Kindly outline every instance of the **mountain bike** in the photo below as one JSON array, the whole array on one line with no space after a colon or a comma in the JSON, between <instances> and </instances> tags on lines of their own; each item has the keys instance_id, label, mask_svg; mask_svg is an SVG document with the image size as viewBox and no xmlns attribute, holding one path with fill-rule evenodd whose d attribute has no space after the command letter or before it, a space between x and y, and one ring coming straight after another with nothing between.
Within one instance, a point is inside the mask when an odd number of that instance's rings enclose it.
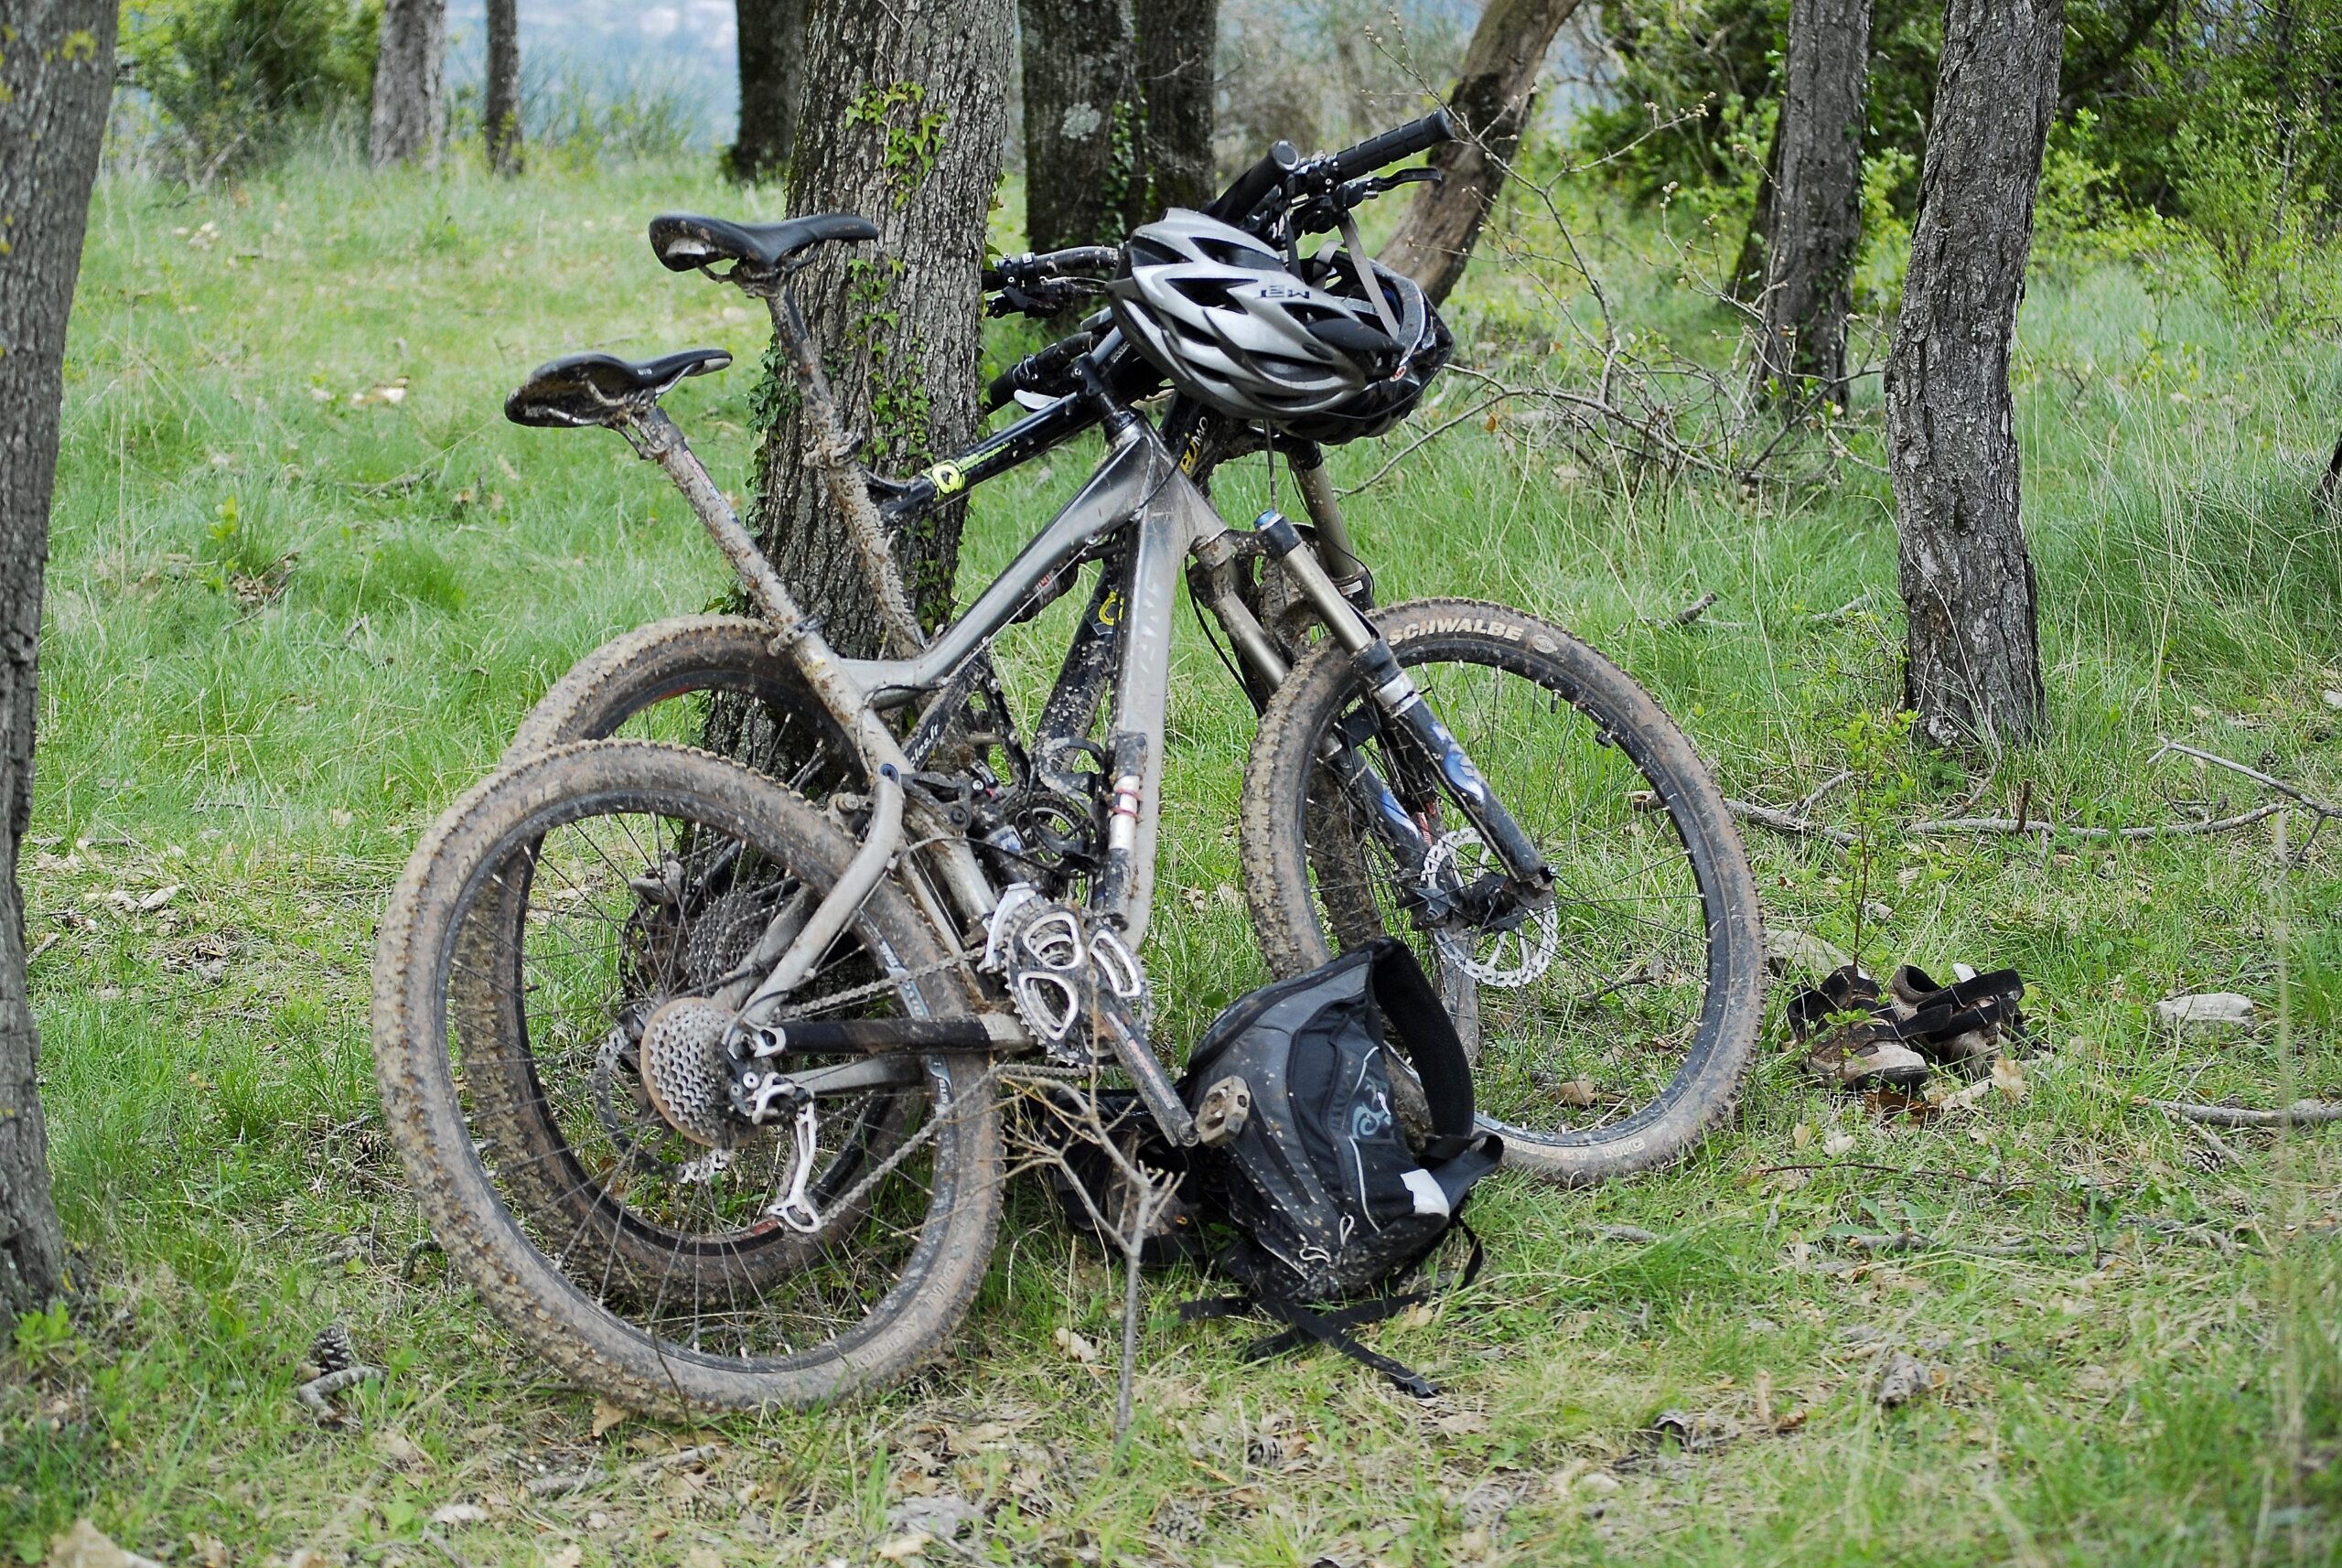
<instances>
[{"instance_id":1,"label":"mountain bike","mask_svg":"<svg viewBox=\"0 0 2342 1568\"><path fill-rule=\"evenodd\" d=\"M875 240L874 224L834 213L753 225L671 213L650 224L654 252L768 302L841 526L850 533L886 630L875 656L842 657L763 554L659 402L680 381L729 362L714 349L634 361L586 353L542 366L507 403L523 424L615 428L675 484L733 564L754 614L661 622L592 654L539 703L495 775L457 800L422 839L384 914L374 971L374 1046L388 1121L429 1222L455 1264L532 1346L587 1385L636 1404L809 1404L897 1377L945 1342L984 1275L1001 1208L1007 1075L1124 1083L1154 1134L1178 1147L1203 1137L1153 1044L1143 949L1154 893L1178 584L1258 714L1238 823L1245 899L1271 969L1290 975L1388 932L1415 947L1472 1051L1482 1115L1519 1170L1583 1184L1670 1161L1729 1111L1748 1069L1761 1008L1763 951L1753 880L1726 809L1690 742L1632 679L1552 621L1506 606L1454 598L1382 605L1324 467L1322 421L1234 419L1134 349L1112 307L996 378L986 401L1020 417L915 476L877 477L856 461L790 281L823 245ZM1280 142L1201 214L1175 214L1126 244L1004 259L987 272L989 309L1055 319L1136 276L1146 244L1245 241L1262 291L1307 305L1316 346L1364 354L1393 307L1359 247L1353 209L1423 171L1380 172L1452 136L1444 111L1341 152L1305 157ZM890 540L974 487L1094 431L1103 449L1092 476L957 618L929 633L913 616ZM996 637L1089 583L1065 661L1032 724L1020 725L988 652ZM1266 449L1289 468L1309 521L1223 521L1206 489L1220 463ZM759 768L674 742L719 725ZM1377 382L1364 406L1382 424L1413 405ZM1313 325L1348 275L1348 324ZM1305 261L1300 241L1338 229L1343 246Z\"/></svg>"}]
</instances>

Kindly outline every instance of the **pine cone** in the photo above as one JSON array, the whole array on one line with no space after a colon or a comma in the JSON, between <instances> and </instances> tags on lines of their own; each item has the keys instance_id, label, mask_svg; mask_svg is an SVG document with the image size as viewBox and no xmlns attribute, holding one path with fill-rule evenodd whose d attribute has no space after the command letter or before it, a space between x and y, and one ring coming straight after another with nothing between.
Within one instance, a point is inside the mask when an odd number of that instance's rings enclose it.
<instances>
[{"instance_id":1,"label":"pine cone","mask_svg":"<svg viewBox=\"0 0 2342 1568\"><path fill-rule=\"evenodd\" d=\"M349 1330L343 1323L335 1321L328 1324L317 1335L310 1349L308 1359L317 1368L319 1375L327 1375L346 1369L359 1361Z\"/></svg>"}]
</instances>

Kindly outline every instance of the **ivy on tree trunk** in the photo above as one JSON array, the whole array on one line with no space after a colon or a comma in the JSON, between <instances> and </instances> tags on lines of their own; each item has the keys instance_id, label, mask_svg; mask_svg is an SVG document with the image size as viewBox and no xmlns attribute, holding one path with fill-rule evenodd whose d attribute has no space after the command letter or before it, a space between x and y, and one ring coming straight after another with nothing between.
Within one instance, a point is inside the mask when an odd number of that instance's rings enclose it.
<instances>
[{"instance_id":1,"label":"ivy on tree trunk","mask_svg":"<svg viewBox=\"0 0 2342 1568\"><path fill-rule=\"evenodd\" d=\"M58 1295L67 1283L63 1239L52 1201L38 1079L38 1035L27 997L26 931L17 863L31 817L38 639L50 506L56 467L67 326L111 91L117 15L114 0L14 0L0 57L0 212L6 220L0 252L0 1324Z\"/></svg>"},{"instance_id":2,"label":"ivy on tree trunk","mask_svg":"<svg viewBox=\"0 0 2342 1568\"><path fill-rule=\"evenodd\" d=\"M2063 27L2063 0L1948 0L1941 57L1904 295L1886 373L1887 440L1900 535L1900 585L1907 613L1907 693L1921 736L1940 746L2024 742L2038 736L2046 718L2035 575L2021 522L2021 469L2009 373L2047 134L2056 114Z\"/></svg>"},{"instance_id":3,"label":"ivy on tree trunk","mask_svg":"<svg viewBox=\"0 0 2342 1568\"><path fill-rule=\"evenodd\" d=\"M914 6L816 2L808 15L805 101L788 187L792 213L857 212L880 226L877 244L828 245L792 285L829 368L846 429L864 438L863 458L879 471L909 472L972 441L979 423L981 287L987 214L1002 166L1015 0L971 0ZM757 395L757 481L750 524L778 570L842 652L865 656L878 650L880 623L849 537L804 449L804 426L787 367L769 363ZM932 514L895 544L922 617L933 622L948 612L963 511L955 505Z\"/></svg>"}]
</instances>

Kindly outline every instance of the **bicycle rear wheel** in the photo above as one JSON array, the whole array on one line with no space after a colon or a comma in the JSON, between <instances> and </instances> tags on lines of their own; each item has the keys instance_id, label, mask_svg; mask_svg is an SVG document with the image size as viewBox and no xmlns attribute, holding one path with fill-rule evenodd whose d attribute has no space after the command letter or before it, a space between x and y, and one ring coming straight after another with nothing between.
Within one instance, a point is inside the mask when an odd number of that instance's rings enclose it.
<instances>
[{"instance_id":1,"label":"bicycle rear wheel","mask_svg":"<svg viewBox=\"0 0 2342 1568\"><path fill-rule=\"evenodd\" d=\"M1386 731L1367 684L1339 648L1321 646L1295 669L1262 717L1247 773L1240 832L1247 896L1269 965L1279 975L1305 972L1346 948L1390 932L1409 940L1441 986L1472 1053L1482 1122L1505 1137L1508 1165L1567 1183L1590 1182L1671 1161L1730 1111L1752 1060L1762 1005L1763 949L1754 882L1727 809L1687 739L1644 691L1593 650L1558 628L1500 605L1434 599L1393 607L1374 616L1399 660L1544 855L1557 877L1552 903L1526 916L1426 915L1425 890L1466 886L1495 864L1403 730ZM1422 872L1404 866L1378 832L1372 802L1341 784L1327 757L1354 757L1391 787L1434 846Z\"/></svg>"},{"instance_id":2,"label":"bicycle rear wheel","mask_svg":"<svg viewBox=\"0 0 2342 1568\"><path fill-rule=\"evenodd\" d=\"M814 1402L899 1375L939 1348L964 1313L987 1263L1001 1197L997 1108L981 1060L936 1056L918 1063L916 1080L819 1100L811 1197L822 1220L809 1236L783 1223L778 1207L796 1150L792 1129L732 1125L722 1112L722 1082L702 1073L646 1071L641 1025L670 1003L708 993L788 899L817 900L843 870L854 846L802 801L737 764L678 748L620 740L556 747L500 773L455 805L419 845L385 915L375 965L374 1047L388 1122L434 1232L499 1316L549 1359L596 1390L634 1405L730 1408ZM882 885L792 1002L798 1016L963 1016L969 1003L951 960L895 888Z\"/></svg>"}]
</instances>

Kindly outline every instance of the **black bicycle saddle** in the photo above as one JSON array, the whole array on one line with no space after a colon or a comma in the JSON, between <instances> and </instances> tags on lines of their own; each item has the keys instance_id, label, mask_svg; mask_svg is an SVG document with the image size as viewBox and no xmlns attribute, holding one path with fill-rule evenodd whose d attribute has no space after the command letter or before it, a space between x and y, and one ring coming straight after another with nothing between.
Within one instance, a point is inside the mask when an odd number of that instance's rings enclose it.
<instances>
[{"instance_id":1,"label":"black bicycle saddle","mask_svg":"<svg viewBox=\"0 0 2342 1568\"><path fill-rule=\"evenodd\" d=\"M879 229L866 219L845 213L813 214L768 223L741 224L695 214L670 213L654 217L649 227L650 242L661 263L672 271L688 271L730 260L761 272L781 266L812 245L833 241L858 242L878 239Z\"/></svg>"},{"instance_id":2,"label":"black bicycle saddle","mask_svg":"<svg viewBox=\"0 0 2342 1568\"><path fill-rule=\"evenodd\" d=\"M645 411L683 377L724 370L731 361L730 353L719 349L693 349L632 362L598 351L563 356L537 367L504 405L508 420L522 425L558 428L617 424Z\"/></svg>"}]
</instances>

